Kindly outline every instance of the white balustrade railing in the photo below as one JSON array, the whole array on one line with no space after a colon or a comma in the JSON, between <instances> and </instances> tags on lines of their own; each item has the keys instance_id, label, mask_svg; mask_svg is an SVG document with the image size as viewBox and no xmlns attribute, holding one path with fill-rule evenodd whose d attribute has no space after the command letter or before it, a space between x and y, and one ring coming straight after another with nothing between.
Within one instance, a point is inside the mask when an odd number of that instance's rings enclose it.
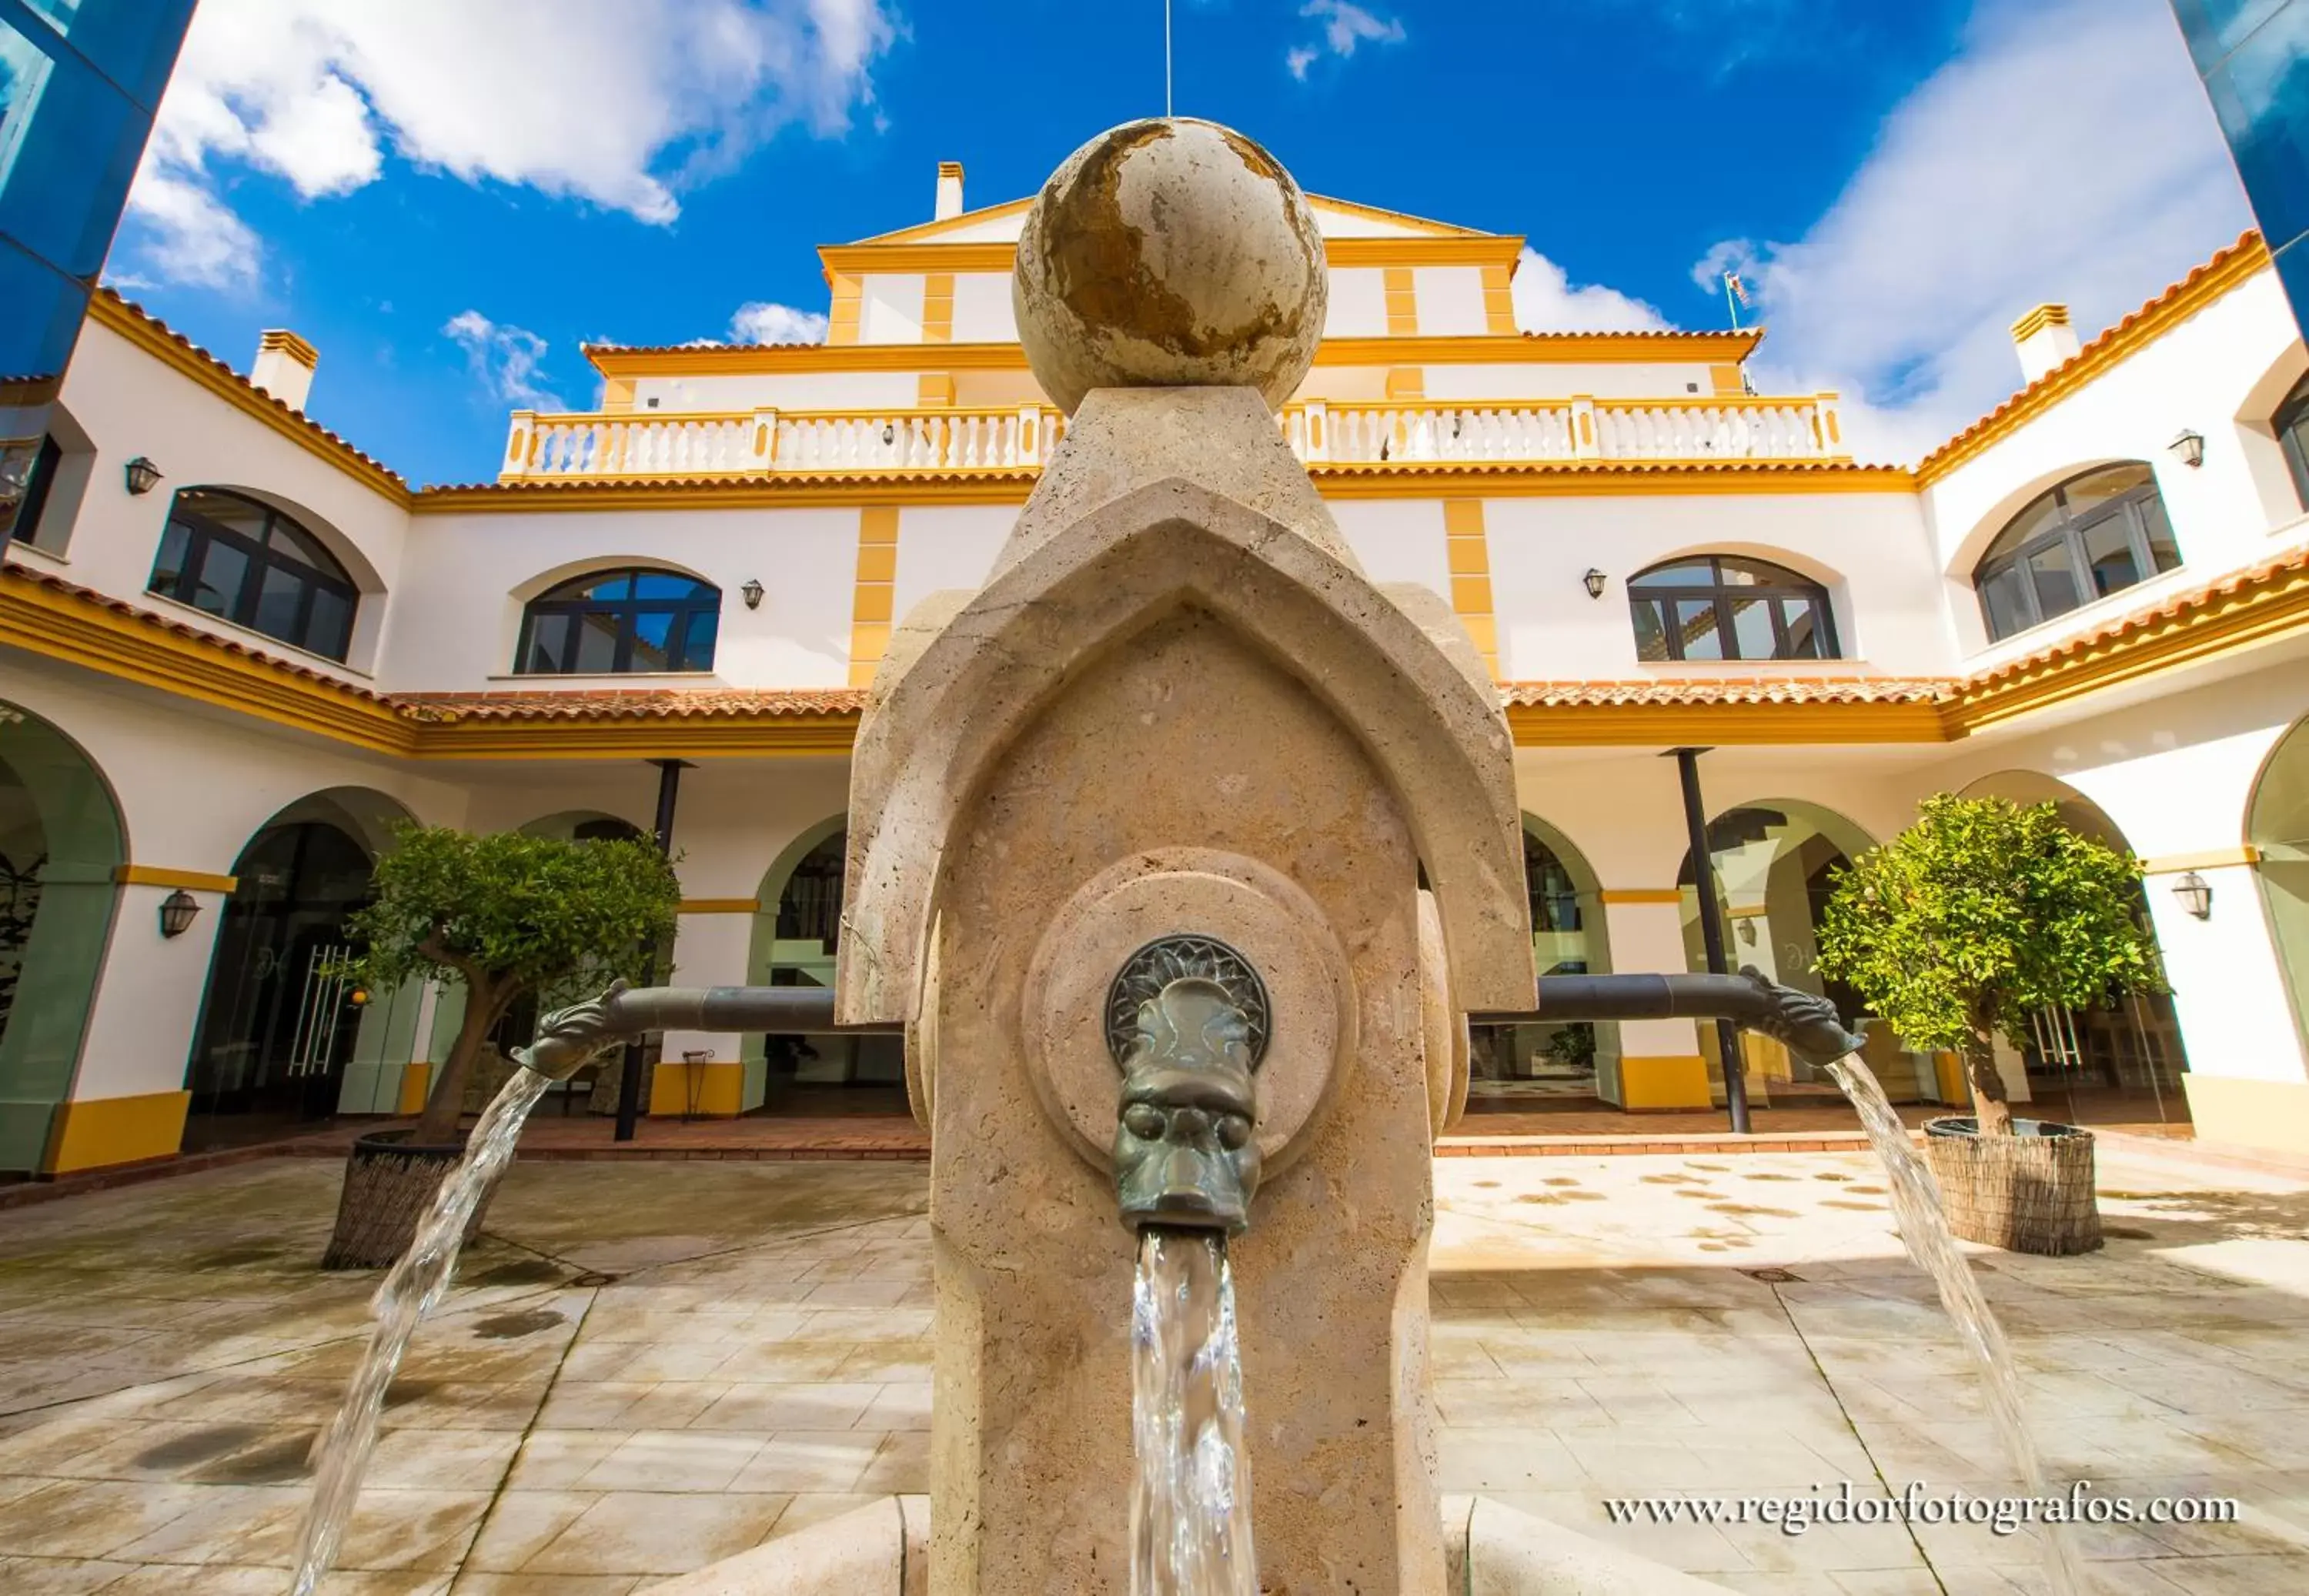
<instances>
[{"instance_id":1,"label":"white balustrade railing","mask_svg":"<svg viewBox=\"0 0 2309 1596\"><path fill-rule=\"evenodd\" d=\"M601 479L792 474L917 473L1037 470L1064 431L1065 417L1050 407L1030 404L1003 409L927 408L884 410L554 415L515 411L500 479ZM1308 464L1383 464L1846 460L1835 393L1803 399L1702 398L1650 401L1576 398L1522 402L1414 401L1373 403L1309 401L1286 406L1278 422L1293 451Z\"/></svg>"},{"instance_id":2,"label":"white balustrade railing","mask_svg":"<svg viewBox=\"0 0 2309 1596\"><path fill-rule=\"evenodd\" d=\"M938 472L1037 468L1063 429L1063 416L1049 407L1028 405L1006 409L929 409L889 411L798 412L765 409L745 413L564 414L515 411L500 479L594 479L764 475L777 473Z\"/></svg>"}]
</instances>

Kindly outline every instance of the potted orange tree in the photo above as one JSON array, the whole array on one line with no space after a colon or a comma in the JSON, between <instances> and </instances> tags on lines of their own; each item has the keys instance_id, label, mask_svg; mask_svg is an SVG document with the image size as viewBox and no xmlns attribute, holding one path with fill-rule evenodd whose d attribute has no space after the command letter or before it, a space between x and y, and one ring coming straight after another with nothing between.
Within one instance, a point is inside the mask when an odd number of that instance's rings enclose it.
<instances>
[{"instance_id":1,"label":"potted orange tree","mask_svg":"<svg viewBox=\"0 0 2309 1596\"><path fill-rule=\"evenodd\" d=\"M2054 807L1941 794L1922 802L1916 823L1890 841L1864 854L1838 878L1818 932L1820 973L1847 982L1911 1049L1955 1052L1963 1061L1975 1113L1929 1123L1924 1148L1952 1228L1960 1237L2009 1249L2058 1255L2100 1246L2091 1135L2071 1126L2013 1117L1994 1051L2000 1035L2018 1047L2033 1014L2051 1007L2087 1008L2127 993L2164 989L2140 896L2140 863L2079 834L2062 823Z\"/></svg>"},{"instance_id":2,"label":"potted orange tree","mask_svg":"<svg viewBox=\"0 0 2309 1596\"><path fill-rule=\"evenodd\" d=\"M462 1157L461 1112L468 1078L489 1033L524 994L598 988L614 979L639 979L649 952L670 941L679 902L679 888L670 863L646 840L566 841L507 833L483 834L414 824L403 827L375 868L372 902L348 926L363 950L350 968L366 985L384 989L419 975L463 985L465 1003L457 1035L430 1086L420 1118L412 1129L375 1133L356 1142L348 1166L334 1233L322 1264L328 1268L385 1267L406 1249L439 1182Z\"/></svg>"}]
</instances>

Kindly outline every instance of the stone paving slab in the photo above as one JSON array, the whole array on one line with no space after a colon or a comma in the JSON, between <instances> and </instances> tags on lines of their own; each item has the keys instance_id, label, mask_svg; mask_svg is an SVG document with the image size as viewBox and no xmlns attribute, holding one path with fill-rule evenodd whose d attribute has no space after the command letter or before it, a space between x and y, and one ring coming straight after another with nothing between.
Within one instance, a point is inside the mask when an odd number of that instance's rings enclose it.
<instances>
[{"instance_id":1,"label":"stone paving slab","mask_svg":"<svg viewBox=\"0 0 2309 1596\"><path fill-rule=\"evenodd\" d=\"M931 1335L924 1172L898 1163L739 1163L518 1165L442 1315L425 1327L389 1397L384 1440L330 1596L615 1596L927 1480ZM1876 1167L1856 1154L1457 1158L1439 1163L1433 1345L1444 1488L1480 1491L1742 1590L1841 1595L2041 1591L2033 1539L1965 1526L1613 1525L1605 1498L1666 1494L1802 1495L1840 1482L2011 1489L1966 1364L1924 1281L1900 1255ZM308 1483L305 1455L359 1353L373 1278L314 1271L334 1204L335 1168L300 1159L246 1164L21 1211L0 1221L0 1592L279 1592ZM1984 1289L2007 1323L2050 1466L2108 1495L2236 1495L2241 1523L2088 1528L2081 1540L2101 1592L2299 1592L2309 1576L2309 1181L2166 1160L2151 1152L2103 1156L2109 1249L2083 1260L1976 1254Z\"/></svg>"}]
</instances>

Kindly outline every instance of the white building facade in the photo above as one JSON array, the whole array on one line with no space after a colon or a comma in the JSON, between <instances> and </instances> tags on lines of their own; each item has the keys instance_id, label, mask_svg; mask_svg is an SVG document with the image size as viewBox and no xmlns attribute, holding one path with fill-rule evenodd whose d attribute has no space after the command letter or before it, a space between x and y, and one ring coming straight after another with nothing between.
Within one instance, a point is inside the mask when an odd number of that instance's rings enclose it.
<instances>
[{"instance_id":1,"label":"white building facade","mask_svg":"<svg viewBox=\"0 0 2309 1596\"><path fill-rule=\"evenodd\" d=\"M246 378L112 296L98 299L0 587L0 1171L52 1175L168 1157L320 1115L406 1111L454 1031L456 995L416 986L353 1010L322 972L399 821L599 836L651 825L664 761L684 761L673 836L685 896L672 978L688 985L824 979L837 939L849 743L894 624L927 593L980 583L1065 422L1033 384L1011 323L1008 270L1025 203L964 210L959 168L943 168L931 222L821 253L832 301L823 345L588 349L603 386L592 413L512 416L497 481L418 490L302 415L316 356L294 334L269 333ZM1833 394L1755 395L1743 370L1760 333L1523 334L1509 288L1521 241L1318 198L1333 278L1327 339L1279 422L1371 575L1439 594L1492 664L1516 738L1542 970L1696 968L1698 893L1672 749L1700 746L1713 871L1738 962L1853 1004L1812 971L1813 915L1839 863L1902 828L1921 797L1944 789L2057 799L2073 823L2140 856L2173 996L2045 1017L2007 1073L2046 1116L2110 1125L2191 1120L2207 1141L2309 1153L2309 475L2304 349L2259 240L2250 237L2085 346L2050 306L2015 326L2025 388L1912 470L1854 462ZM1492 1031L1478 1042L1478 1109L1703 1109L1722 1100L1722 1059L1707 1029L1665 1022ZM653 1113L773 1114L895 1090L894 1042L671 1035L650 1090ZM1879 1039L1877 1065L1899 1097L1959 1101L1953 1069ZM1829 1089L1760 1041L1742 1063L1759 1103L1806 1103Z\"/></svg>"}]
</instances>

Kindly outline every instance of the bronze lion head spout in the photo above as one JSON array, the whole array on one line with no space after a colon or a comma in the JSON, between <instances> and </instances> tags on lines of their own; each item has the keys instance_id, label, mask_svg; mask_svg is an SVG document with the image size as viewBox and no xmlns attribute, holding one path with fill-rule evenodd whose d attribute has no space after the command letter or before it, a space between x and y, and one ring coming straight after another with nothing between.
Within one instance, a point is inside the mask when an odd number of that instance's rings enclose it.
<instances>
[{"instance_id":1,"label":"bronze lion head spout","mask_svg":"<svg viewBox=\"0 0 2309 1596\"><path fill-rule=\"evenodd\" d=\"M1263 1033L1265 1015L1246 1013L1241 985L1198 975L1175 976L1137 1005L1130 1034L1119 1057L1124 1075L1114 1147L1120 1218L1134 1231L1148 1226L1232 1231L1244 1229L1260 1173L1260 1154L1253 1135L1257 1113L1253 1046L1254 1031Z\"/></svg>"}]
</instances>

